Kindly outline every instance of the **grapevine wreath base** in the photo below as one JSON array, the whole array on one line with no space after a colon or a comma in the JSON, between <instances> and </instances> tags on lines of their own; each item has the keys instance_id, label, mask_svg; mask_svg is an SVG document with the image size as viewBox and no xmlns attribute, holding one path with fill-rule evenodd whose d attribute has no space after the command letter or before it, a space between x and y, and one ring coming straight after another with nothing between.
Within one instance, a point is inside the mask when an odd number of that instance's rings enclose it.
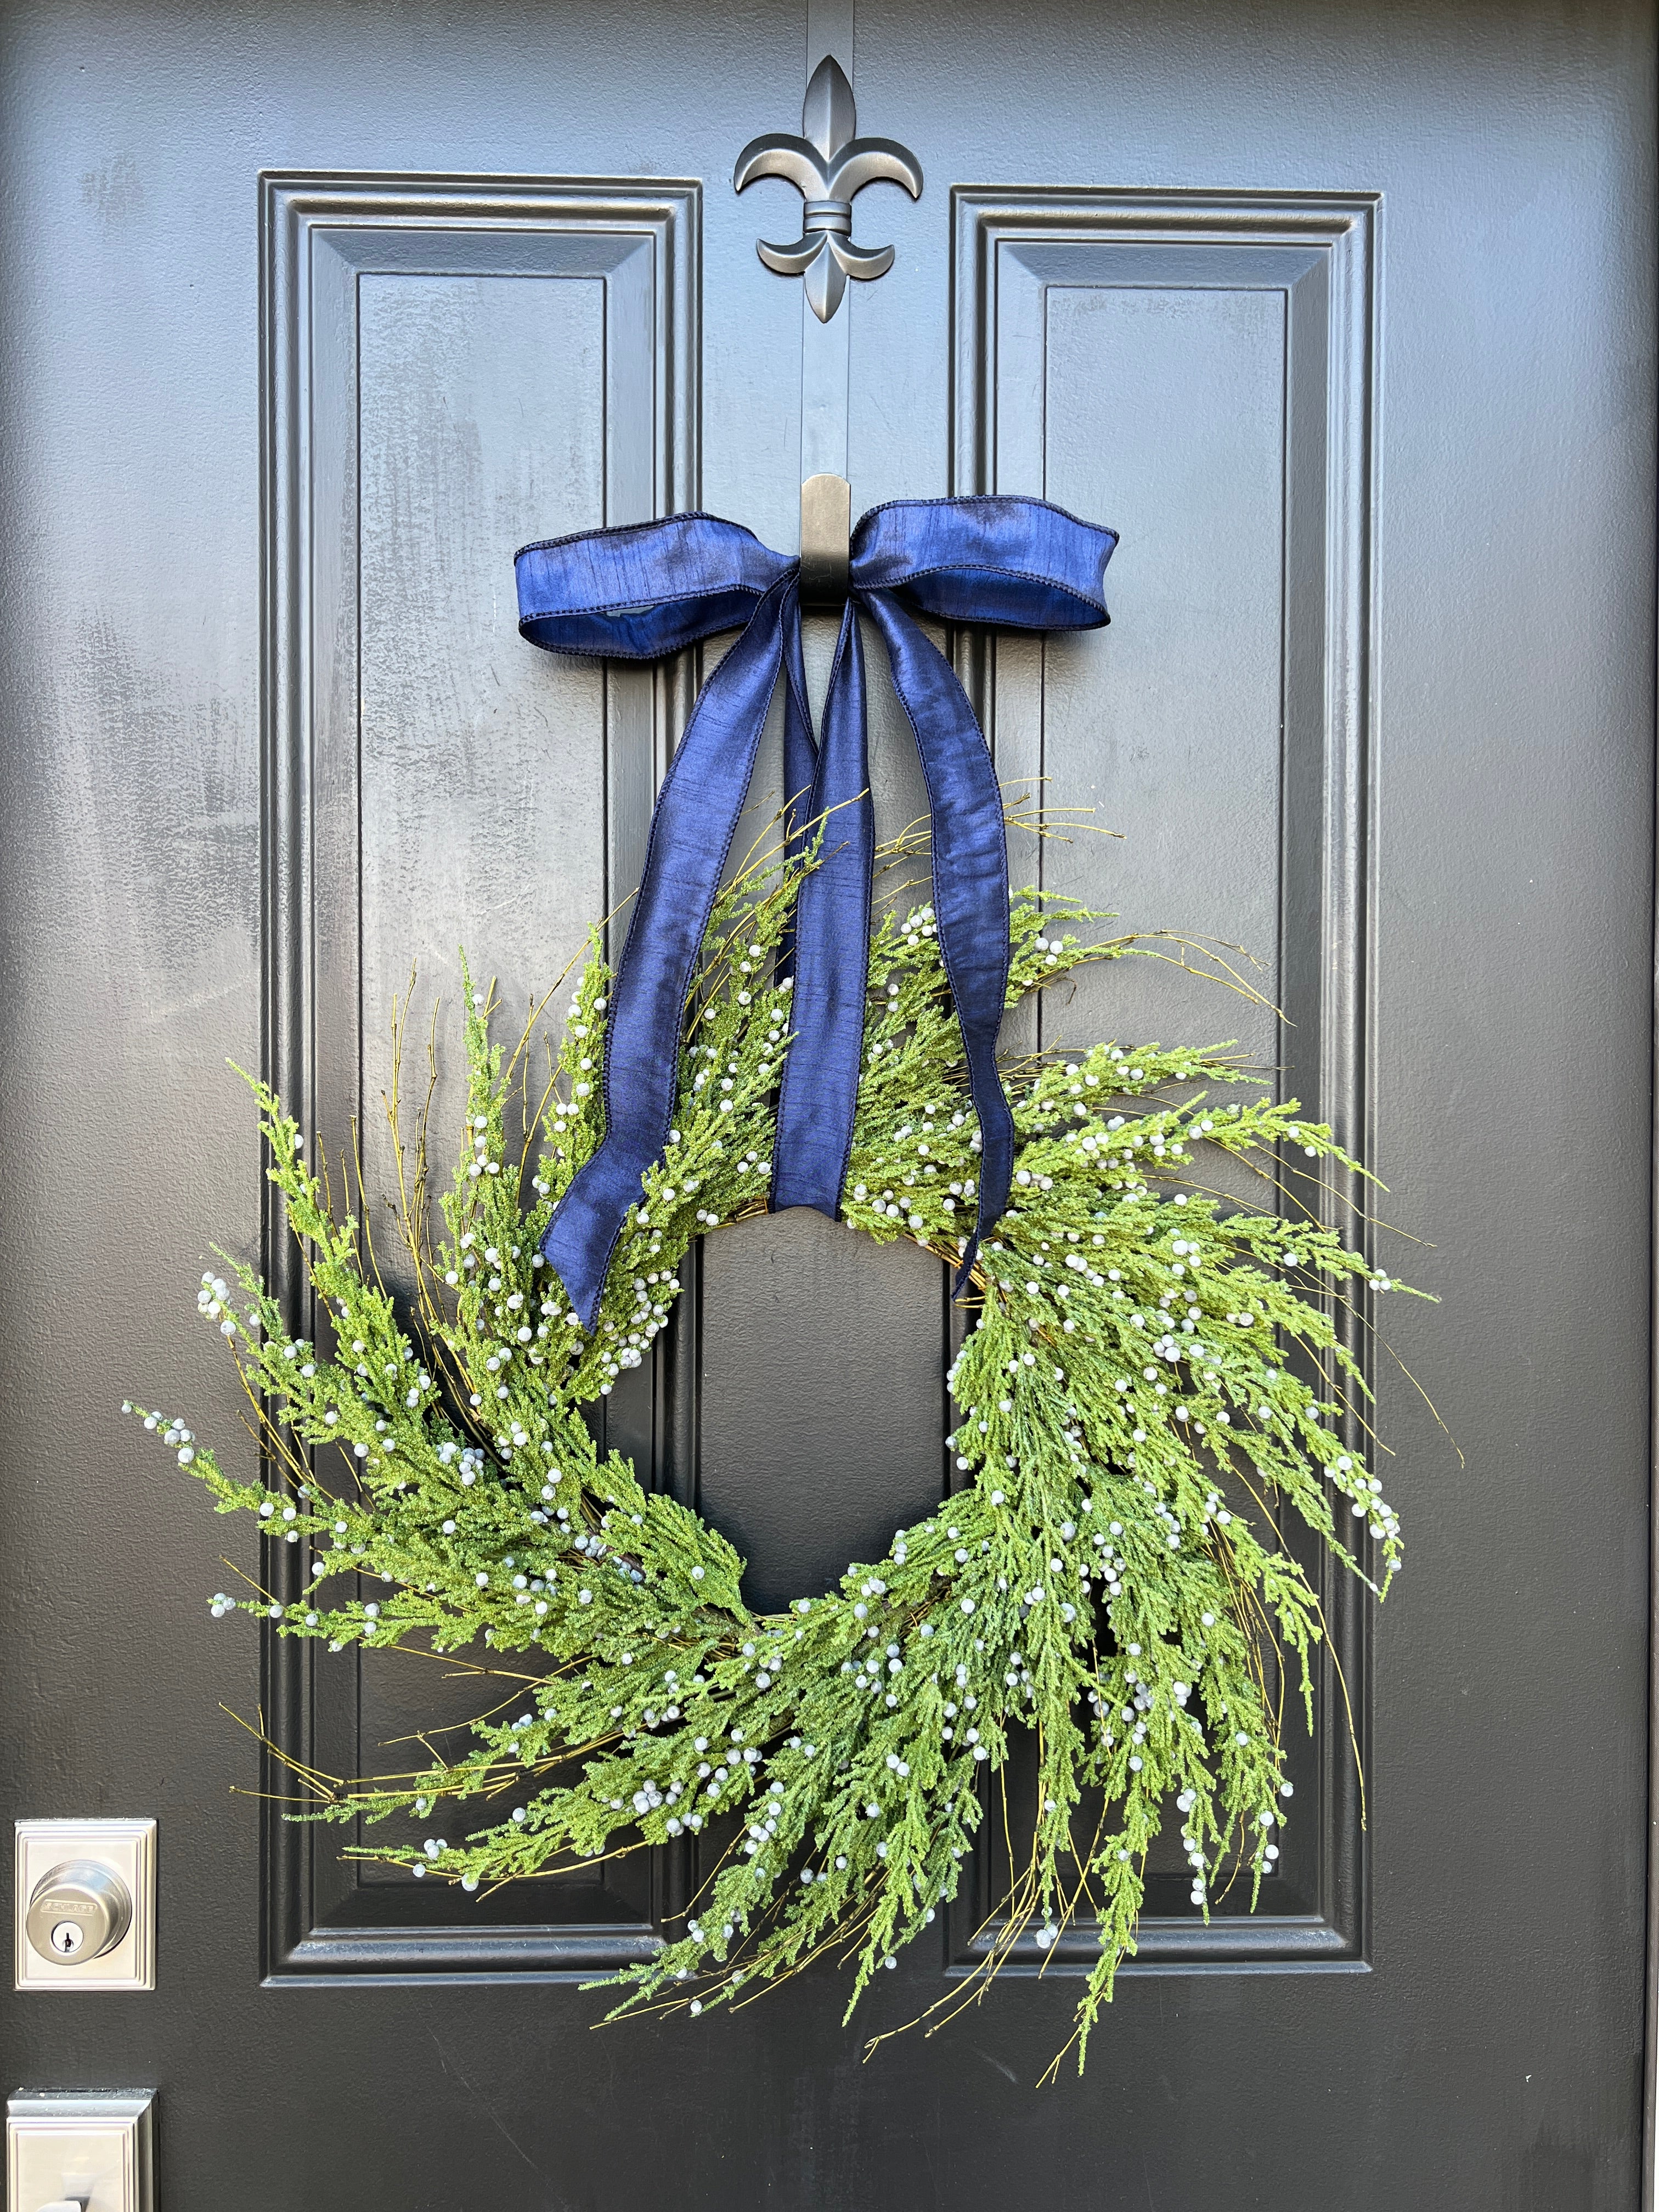
<instances>
[{"instance_id":1,"label":"grapevine wreath base","mask_svg":"<svg viewBox=\"0 0 1659 2212\"><path fill-rule=\"evenodd\" d=\"M355 1822L534 1790L495 1826L362 1852L471 1891L696 1835L714 1871L658 1955L619 1974L623 2011L652 2002L703 2014L838 1948L855 1962L851 2001L951 1898L1014 1738L1028 1732L1037 1764L1036 1826L981 1973L988 1978L1029 1926L1044 1951L1075 1916L1097 1920L1100 1952L1077 2011L1078 2056L1134 1939L1148 1850L1165 1818L1177 1818L1200 1907L1232 1875L1271 1870L1287 1800L1276 1684L1288 1665L1310 1713L1318 1599L1274 1527L1286 1506L1382 1595L1400 1562L1400 1524L1348 1431L1364 1385L1334 1322L1350 1290L1389 1281L1314 1217L1322 1178L1355 1171L1327 1129L1269 1100L1225 1052L1104 1044L1007 1068L1018 1141L1013 1200L974 1265L977 1315L951 1376L961 1492L824 1595L762 1615L743 1601L743 1561L718 1531L595 1447L583 1414L663 1330L691 1241L765 1208L780 1070L790 1041L790 984L775 972L803 868L756 863L719 900L684 1031L675 1129L624 1227L591 1336L537 1249L554 1206L602 1133L601 1066L610 973L593 940L540 1106L528 1091L532 1024L512 1054L489 1042L490 994L466 990L466 1138L455 1186L429 1218L423 1129L394 1209L419 1279L412 1302L383 1286L368 1233L306 1163L300 1131L267 1087L255 1085L276 1184L327 1321L328 1344L298 1340L254 1273L204 1277L198 1304L230 1342L269 1457L270 1486L236 1481L179 1420L135 1407L226 1510L253 1512L269 1539L307 1547L304 1597L213 1600L331 1647L489 1648L508 1700L471 1726L466 1753L414 1773L343 1784L308 1774L312 1818ZM954 1267L974 1218L977 1135L931 907L877 927L845 1222L879 1243L905 1237ZM1068 927L1099 917L1029 891L1013 902L1011 1004L1136 942L1081 943ZM1202 1188L1218 1154L1256 1168L1267 1204L1253 1212ZM1296 1177L1307 1205L1280 1211Z\"/></svg>"}]
</instances>

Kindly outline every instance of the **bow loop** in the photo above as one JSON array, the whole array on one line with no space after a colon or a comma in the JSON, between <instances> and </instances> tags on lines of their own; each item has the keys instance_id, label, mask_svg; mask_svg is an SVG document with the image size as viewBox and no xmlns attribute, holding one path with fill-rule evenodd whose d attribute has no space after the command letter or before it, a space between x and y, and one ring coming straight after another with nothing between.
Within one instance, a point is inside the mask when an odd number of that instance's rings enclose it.
<instances>
[{"instance_id":1,"label":"bow loop","mask_svg":"<svg viewBox=\"0 0 1659 2212\"><path fill-rule=\"evenodd\" d=\"M893 592L913 611L950 623L1046 630L1100 627L1109 621L1103 594L1103 572L1117 542L1115 532L1085 523L1044 501L988 495L939 501L895 501L868 512L852 537L850 577L854 590Z\"/></svg>"},{"instance_id":2,"label":"bow loop","mask_svg":"<svg viewBox=\"0 0 1659 2212\"><path fill-rule=\"evenodd\" d=\"M796 564L767 549L747 528L714 517L696 514L531 544L514 555L521 635L544 649L569 654L637 659L661 659L710 636L747 625L767 592L794 571Z\"/></svg>"},{"instance_id":3,"label":"bow loop","mask_svg":"<svg viewBox=\"0 0 1659 2212\"><path fill-rule=\"evenodd\" d=\"M957 1287L965 1281L980 1237L1006 1207L1012 1176L1014 1127L994 1059L1009 972L1007 866L1001 798L989 751L961 684L915 617L1042 629L1098 626L1107 620L1100 580L1116 538L1042 501L996 497L893 503L865 515L853 538L848 598L823 713L822 743L814 738L805 694L796 562L769 550L742 526L701 514L538 543L515 556L522 635L536 646L566 653L653 659L732 628L743 633L704 686L659 795L632 924L612 988L604 1073L606 1134L562 1199L542 1245L586 1328L594 1327L612 1251L645 1175L666 1146L676 1094L684 1007L771 702L782 677L788 849L798 854L813 824L821 839L816 865L799 887L792 947L794 1036L785 1065L774 1149L773 1203L838 1214L852 1139L861 1062L873 848L860 608L879 628L927 781L933 828L934 908L981 1136L976 1233L963 1244Z\"/></svg>"}]
</instances>

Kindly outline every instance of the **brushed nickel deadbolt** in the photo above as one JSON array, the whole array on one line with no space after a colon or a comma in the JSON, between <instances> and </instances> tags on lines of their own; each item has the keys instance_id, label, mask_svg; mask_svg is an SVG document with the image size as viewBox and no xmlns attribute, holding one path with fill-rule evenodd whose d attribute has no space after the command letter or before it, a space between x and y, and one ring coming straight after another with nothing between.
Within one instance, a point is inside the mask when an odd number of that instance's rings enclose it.
<instances>
[{"instance_id":1,"label":"brushed nickel deadbolt","mask_svg":"<svg viewBox=\"0 0 1659 2212\"><path fill-rule=\"evenodd\" d=\"M107 1819L17 1821L14 1897L14 1960L17 1988L90 1992L155 1988L156 1824L152 1819Z\"/></svg>"},{"instance_id":2,"label":"brushed nickel deadbolt","mask_svg":"<svg viewBox=\"0 0 1659 2212\"><path fill-rule=\"evenodd\" d=\"M113 1949L125 1936L132 1918L132 1899L125 1883L111 1867L93 1860L73 1860L51 1869L32 1888L25 1924L29 1942L40 1955L66 1962L94 1960Z\"/></svg>"}]
</instances>

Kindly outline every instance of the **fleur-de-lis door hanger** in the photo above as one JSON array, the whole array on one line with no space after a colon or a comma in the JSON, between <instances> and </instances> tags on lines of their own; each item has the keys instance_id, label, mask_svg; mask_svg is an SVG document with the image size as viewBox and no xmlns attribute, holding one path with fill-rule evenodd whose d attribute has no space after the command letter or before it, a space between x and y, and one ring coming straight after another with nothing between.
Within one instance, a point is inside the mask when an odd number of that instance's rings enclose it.
<instances>
[{"instance_id":1,"label":"fleur-de-lis door hanger","mask_svg":"<svg viewBox=\"0 0 1659 2212\"><path fill-rule=\"evenodd\" d=\"M802 236L789 246L758 240L757 252L765 265L781 274L802 276L811 309L823 323L833 318L844 295L848 276L865 282L884 276L894 262L892 245L868 250L852 241L852 199L866 185L884 181L899 184L917 199L922 189L921 167L908 149L893 140L856 137L856 109L851 84L834 56L826 56L813 73L804 100L801 137L781 133L756 138L739 155L732 179L738 192L759 177L779 177L794 185L804 196Z\"/></svg>"}]
</instances>

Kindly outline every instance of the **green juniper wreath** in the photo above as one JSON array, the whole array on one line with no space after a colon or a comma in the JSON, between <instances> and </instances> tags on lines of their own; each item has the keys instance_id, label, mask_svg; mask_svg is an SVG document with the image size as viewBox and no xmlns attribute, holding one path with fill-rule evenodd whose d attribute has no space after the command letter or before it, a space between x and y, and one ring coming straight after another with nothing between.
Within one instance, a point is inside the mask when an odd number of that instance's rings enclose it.
<instances>
[{"instance_id":1,"label":"green juniper wreath","mask_svg":"<svg viewBox=\"0 0 1659 2212\"><path fill-rule=\"evenodd\" d=\"M490 1043L489 994L466 990L466 1137L455 1185L429 1223L422 1144L396 1210L418 1273L412 1310L383 1286L366 1231L306 1164L300 1133L270 1090L256 1085L275 1182L329 1321L333 1349L295 1339L257 1276L204 1277L198 1304L234 1350L270 1460L269 1486L234 1480L179 1419L135 1408L227 1510L252 1511L270 1539L316 1547L301 1601L213 1599L331 1647L489 1648L530 1662L457 1759L413 1774L313 1787L311 1818L368 1820L532 1790L528 1802L466 1838L367 1851L470 1890L697 1834L719 1861L684 1924L649 1963L623 1972L621 2011L653 2001L702 2013L841 1946L856 1960L851 2001L949 1899L1014 1737L1033 1736L1041 1815L983 1971L988 1975L1031 1923L1044 1950L1075 1914L1097 1917L1100 1954L1078 2008L1079 2052L1135 1936L1147 1849L1173 1804L1201 1905L1230 1872L1269 1870L1287 1796L1274 1681L1288 1662L1310 1710L1318 1600L1273 1527L1280 1500L1382 1594L1400 1562L1398 1519L1336 1425L1364 1386L1333 1321L1349 1289L1389 1280L1316 1220L1244 1210L1200 1187L1206 1157L1252 1162L1277 1189L1293 1148L1307 1176L1355 1165L1293 1103L1222 1097L1251 1079L1225 1052L1106 1044L1009 1068L1018 1134L1014 1200L975 1265L976 1317L951 1375L961 1492L827 1594L763 1616L739 1593L744 1563L716 1529L596 1449L583 1414L663 1329L691 1240L764 1208L791 989L774 968L803 871L755 866L720 899L684 1031L675 1130L623 1230L591 1338L537 1249L552 1206L602 1135L600 1065L610 973L593 943L531 1139L514 1158L505 1139L529 1057ZM879 1242L904 1237L954 1265L973 1217L977 1136L931 908L877 928L845 1221ZM1085 908L1029 892L1013 902L1011 1002L1135 944L1079 940ZM1076 1832L1085 1790L1104 1804L1090 1836Z\"/></svg>"}]
</instances>

